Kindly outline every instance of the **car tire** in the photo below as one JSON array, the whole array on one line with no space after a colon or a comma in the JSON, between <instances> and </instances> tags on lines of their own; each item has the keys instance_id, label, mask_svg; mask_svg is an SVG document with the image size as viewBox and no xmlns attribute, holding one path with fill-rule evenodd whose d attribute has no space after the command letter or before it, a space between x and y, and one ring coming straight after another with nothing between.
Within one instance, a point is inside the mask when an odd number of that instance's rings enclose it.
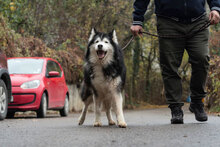
<instances>
[{"instance_id":1,"label":"car tire","mask_svg":"<svg viewBox=\"0 0 220 147\"><path fill-rule=\"evenodd\" d=\"M64 106L60 111L60 115L63 117L68 116L69 110L69 100L68 95L66 95L65 100Z\"/></svg>"},{"instance_id":2,"label":"car tire","mask_svg":"<svg viewBox=\"0 0 220 147\"><path fill-rule=\"evenodd\" d=\"M45 93L44 92L41 98L40 108L38 109L37 113L37 117L40 118L45 118L46 117L47 109L47 97Z\"/></svg>"},{"instance_id":3,"label":"car tire","mask_svg":"<svg viewBox=\"0 0 220 147\"><path fill-rule=\"evenodd\" d=\"M7 114L8 108L8 91L6 86L3 80L0 79L0 120L4 120Z\"/></svg>"},{"instance_id":4,"label":"car tire","mask_svg":"<svg viewBox=\"0 0 220 147\"><path fill-rule=\"evenodd\" d=\"M7 118L14 118L14 116L16 112L14 111L8 111L6 119Z\"/></svg>"}]
</instances>

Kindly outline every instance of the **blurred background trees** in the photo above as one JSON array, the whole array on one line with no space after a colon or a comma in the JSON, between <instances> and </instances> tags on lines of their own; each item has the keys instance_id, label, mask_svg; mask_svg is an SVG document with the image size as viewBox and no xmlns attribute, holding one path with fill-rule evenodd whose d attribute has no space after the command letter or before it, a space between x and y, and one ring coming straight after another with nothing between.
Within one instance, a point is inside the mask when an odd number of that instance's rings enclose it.
<instances>
[{"instance_id":1,"label":"blurred background trees","mask_svg":"<svg viewBox=\"0 0 220 147\"><path fill-rule=\"evenodd\" d=\"M17 56L42 56L54 58L59 61L64 69L65 75L68 83L79 83L82 79L82 66L84 53L87 47L87 41L91 28L94 27L100 31L109 32L115 28L121 47L130 39L131 34L129 29L132 22L133 0L45 0L0 0L0 49L6 53L8 57ZM135 107L145 102L155 104L165 104L164 91L158 62L158 39L154 37L144 35L143 38L136 38L128 48L124 52L125 60L127 68L127 78L125 94L126 105L129 109ZM219 58L220 52L220 31L219 33L220 24L210 28L210 40L211 66L210 75L208 81L208 90L209 94L206 102L209 108L220 111L220 70ZM183 80L183 101L187 98L189 94L190 66L188 63L188 56L186 52L180 70L180 74ZM154 13L154 6L152 0L145 17L144 31L145 30L156 34L156 21Z\"/></svg>"}]
</instances>

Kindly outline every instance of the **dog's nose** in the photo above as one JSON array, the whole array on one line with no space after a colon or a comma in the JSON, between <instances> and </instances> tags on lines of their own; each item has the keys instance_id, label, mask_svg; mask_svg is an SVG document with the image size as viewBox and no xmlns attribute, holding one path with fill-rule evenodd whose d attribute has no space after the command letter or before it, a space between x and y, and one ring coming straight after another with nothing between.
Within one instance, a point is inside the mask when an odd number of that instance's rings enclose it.
<instances>
[{"instance_id":1,"label":"dog's nose","mask_svg":"<svg viewBox=\"0 0 220 147\"><path fill-rule=\"evenodd\" d=\"M102 49L103 45L99 44L98 47L98 49Z\"/></svg>"}]
</instances>

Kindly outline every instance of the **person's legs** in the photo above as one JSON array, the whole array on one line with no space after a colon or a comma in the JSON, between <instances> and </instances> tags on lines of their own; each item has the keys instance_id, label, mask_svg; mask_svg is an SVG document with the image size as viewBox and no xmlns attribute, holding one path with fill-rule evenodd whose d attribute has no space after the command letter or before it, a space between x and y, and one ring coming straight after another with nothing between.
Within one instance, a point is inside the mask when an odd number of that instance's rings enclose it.
<instances>
[{"instance_id":1,"label":"person's legs","mask_svg":"<svg viewBox=\"0 0 220 147\"><path fill-rule=\"evenodd\" d=\"M177 38L171 39L159 38L160 60L160 66L161 68L164 85L166 98L167 102L168 103L171 110L172 117L171 122L173 124L179 123L183 123L183 112L181 108L183 105L182 101L181 103L182 91L182 87L181 78L178 73L178 68L180 67L184 51L185 45L185 39L183 38ZM175 35L180 36L185 34L185 31L183 25L181 24L168 19L162 18L159 17L158 20L157 24L158 34L161 35Z\"/></svg>"},{"instance_id":2,"label":"person's legs","mask_svg":"<svg viewBox=\"0 0 220 147\"><path fill-rule=\"evenodd\" d=\"M208 40L209 32L208 34L208 29L205 30L200 32L195 35L194 37L187 39L186 45L186 49L189 55L189 63L191 63L192 67L192 72L190 84L191 96L191 100L190 111L195 113L196 119L199 121L205 121L207 120L207 116L203 108L204 106L202 102L202 100L206 95L205 86L208 73L209 65L209 55ZM200 21L193 23L190 27L188 31L192 32L195 30L197 30L205 23L206 19L202 18Z\"/></svg>"},{"instance_id":3,"label":"person's legs","mask_svg":"<svg viewBox=\"0 0 220 147\"><path fill-rule=\"evenodd\" d=\"M183 38L165 39L167 38L159 38L159 42L160 60L160 65L162 73L163 81L164 81L165 93L167 101L168 104L181 103L182 91L182 87L181 78L178 73L178 68L180 67L184 51L185 45L185 39ZM157 27L159 36L160 35L184 35L184 30L180 24L171 20L170 20L163 18L158 17L158 23Z\"/></svg>"}]
</instances>

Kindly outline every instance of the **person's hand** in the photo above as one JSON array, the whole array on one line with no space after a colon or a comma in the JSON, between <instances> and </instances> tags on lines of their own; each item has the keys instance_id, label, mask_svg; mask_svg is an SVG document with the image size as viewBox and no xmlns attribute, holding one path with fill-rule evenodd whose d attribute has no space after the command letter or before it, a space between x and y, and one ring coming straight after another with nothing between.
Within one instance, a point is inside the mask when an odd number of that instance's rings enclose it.
<instances>
[{"instance_id":1,"label":"person's hand","mask_svg":"<svg viewBox=\"0 0 220 147\"><path fill-rule=\"evenodd\" d=\"M211 23L211 25L216 24L218 24L220 20L220 16L218 11L214 10L212 10L209 15L209 19Z\"/></svg>"},{"instance_id":2,"label":"person's hand","mask_svg":"<svg viewBox=\"0 0 220 147\"><path fill-rule=\"evenodd\" d=\"M132 25L130 28L130 29L134 36L140 36L141 37L142 36L142 32L143 30L142 26L138 25Z\"/></svg>"}]
</instances>

